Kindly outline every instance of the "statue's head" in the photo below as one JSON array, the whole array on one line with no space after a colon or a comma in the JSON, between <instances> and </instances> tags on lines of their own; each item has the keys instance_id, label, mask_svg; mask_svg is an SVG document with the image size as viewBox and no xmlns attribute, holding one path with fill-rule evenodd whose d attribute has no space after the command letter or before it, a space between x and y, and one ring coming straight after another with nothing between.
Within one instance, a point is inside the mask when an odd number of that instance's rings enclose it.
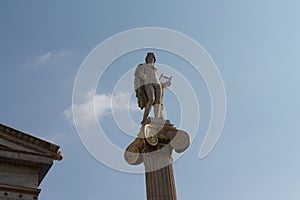
<instances>
[{"instance_id":1,"label":"statue's head","mask_svg":"<svg viewBox=\"0 0 300 200\"><path fill-rule=\"evenodd\" d=\"M153 52L148 52L146 57L145 60L146 63L155 63L156 61L156 60L155 56Z\"/></svg>"}]
</instances>

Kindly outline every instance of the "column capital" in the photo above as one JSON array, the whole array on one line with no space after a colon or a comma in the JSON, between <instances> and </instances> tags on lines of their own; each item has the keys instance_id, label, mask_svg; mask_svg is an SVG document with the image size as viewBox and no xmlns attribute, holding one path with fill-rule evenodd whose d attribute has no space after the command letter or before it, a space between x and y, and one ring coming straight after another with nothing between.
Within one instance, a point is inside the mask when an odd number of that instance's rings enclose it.
<instances>
[{"instance_id":1,"label":"column capital","mask_svg":"<svg viewBox=\"0 0 300 200\"><path fill-rule=\"evenodd\" d=\"M188 147L190 143L190 139L188 134L185 131L176 129L170 122L169 120L153 118L148 118L146 122L141 127L136 139L128 146L126 150L124 155L125 159L129 164L133 165L137 165L142 163L144 159L150 156L159 157L163 155L167 156L172 156L172 151L174 150L178 153L185 151Z\"/></svg>"}]
</instances>

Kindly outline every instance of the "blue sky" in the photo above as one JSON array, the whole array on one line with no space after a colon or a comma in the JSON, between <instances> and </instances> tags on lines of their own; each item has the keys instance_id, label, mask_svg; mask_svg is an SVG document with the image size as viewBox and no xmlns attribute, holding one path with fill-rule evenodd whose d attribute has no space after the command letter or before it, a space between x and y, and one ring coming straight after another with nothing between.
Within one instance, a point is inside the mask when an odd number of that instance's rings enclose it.
<instances>
[{"instance_id":1,"label":"blue sky","mask_svg":"<svg viewBox=\"0 0 300 200\"><path fill-rule=\"evenodd\" d=\"M299 65L300 40L299 13L300 4L297 0L277 1L243 1L156 1L44 1L2 1L0 3L0 53L1 79L0 122L59 145L64 155L64 160L56 162L41 185L40 199L85 199L89 200L102 199L146 199L144 174L133 174L116 171L102 164L91 155L82 144L74 126L66 114L72 103L72 91L77 71L85 58L98 44L114 34L134 28L147 27L158 27L167 28L182 32L195 40L205 48L219 68L226 89L227 101L227 115L225 125L219 141L209 156L202 160L198 159L199 148L209 123L210 113L209 95L202 78L195 75L187 63L165 52L156 51L158 63L173 66L187 77L196 91L201 111L201 119L196 138L185 153L174 165L178 199L199 199L216 200L220 199L241 200L266 200L299 199L300 176L299 143L300 124ZM97 87L97 95L105 97L109 96L115 83L123 70L128 69L143 61L146 50L126 54L113 63ZM110 139L123 148L133 140L117 128L109 111L109 109L100 121L106 130L111 130ZM170 92L165 98L168 117L177 125L179 121L176 107L177 103ZM138 124L142 114L133 110L132 115Z\"/></svg>"}]
</instances>

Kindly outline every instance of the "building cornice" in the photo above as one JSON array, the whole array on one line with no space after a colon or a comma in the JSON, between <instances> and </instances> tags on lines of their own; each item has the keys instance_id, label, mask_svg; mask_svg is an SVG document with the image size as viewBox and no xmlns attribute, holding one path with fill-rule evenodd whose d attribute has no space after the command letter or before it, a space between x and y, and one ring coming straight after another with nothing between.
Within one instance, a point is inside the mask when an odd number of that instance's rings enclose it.
<instances>
[{"instance_id":1,"label":"building cornice","mask_svg":"<svg viewBox=\"0 0 300 200\"><path fill-rule=\"evenodd\" d=\"M54 144L45 141L25 133L12 128L4 125L0 123L0 138L1 138L14 144L19 145L39 153L48 155L49 156L56 160L56 159L59 160L59 155L58 155L60 147Z\"/></svg>"},{"instance_id":2,"label":"building cornice","mask_svg":"<svg viewBox=\"0 0 300 200\"><path fill-rule=\"evenodd\" d=\"M13 186L0 184L0 191L4 191L18 193L33 195L38 196L41 190L39 189L32 188L20 187Z\"/></svg>"}]
</instances>

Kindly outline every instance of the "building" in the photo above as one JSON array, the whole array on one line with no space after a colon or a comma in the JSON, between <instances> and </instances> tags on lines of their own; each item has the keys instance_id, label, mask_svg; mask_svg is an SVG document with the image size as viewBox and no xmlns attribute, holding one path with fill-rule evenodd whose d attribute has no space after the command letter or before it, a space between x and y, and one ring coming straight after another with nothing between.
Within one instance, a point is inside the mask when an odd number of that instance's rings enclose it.
<instances>
[{"instance_id":1,"label":"building","mask_svg":"<svg viewBox=\"0 0 300 200\"><path fill-rule=\"evenodd\" d=\"M62 160L62 155L58 146L25 133L4 125L0 124L0 200L37 200L40 192L39 186L42 181L53 164L53 160Z\"/></svg>"}]
</instances>

